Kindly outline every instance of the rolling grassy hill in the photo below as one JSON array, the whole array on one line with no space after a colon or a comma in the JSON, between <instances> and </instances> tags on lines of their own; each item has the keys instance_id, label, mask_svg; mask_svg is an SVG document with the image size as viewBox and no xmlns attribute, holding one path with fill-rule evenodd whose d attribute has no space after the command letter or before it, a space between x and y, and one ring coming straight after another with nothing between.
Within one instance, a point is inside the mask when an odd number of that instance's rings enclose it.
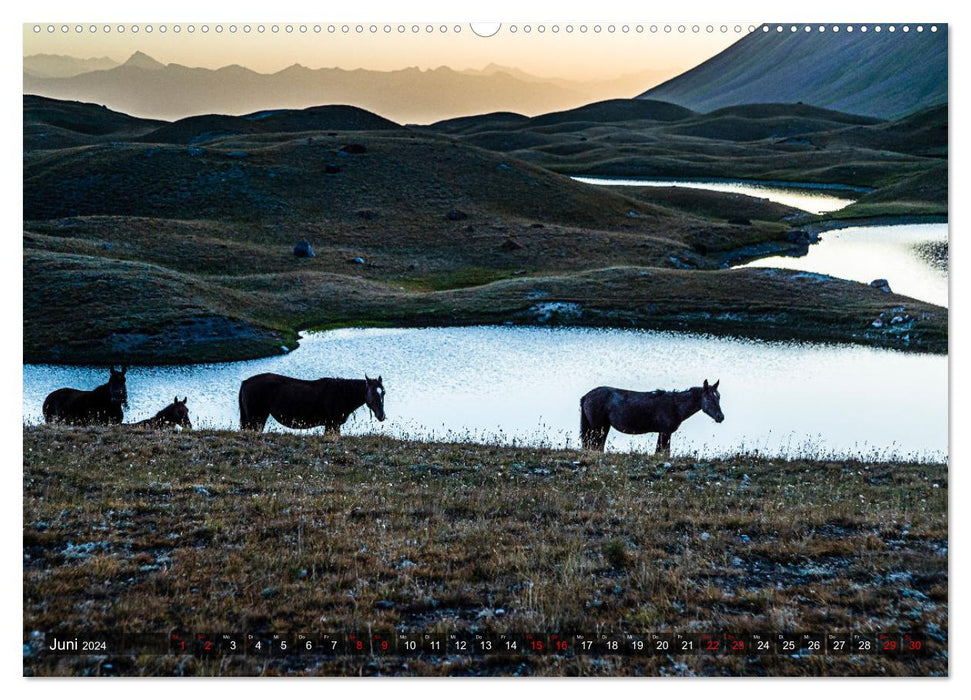
<instances>
[{"instance_id":1,"label":"rolling grassy hill","mask_svg":"<svg viewBox=\"0 0 971 700\"><path fill-rule=\"evenodd\" d=\"M435 124L424 129L447 134L466 143L491 150L564 174L687 179L723 178L822 183L873 188L879 192L868 198L871 203L884 202L888 207L850 208L836 216L887 214L930 214L947 216L948 106L933 106L893 121L800 104L749 104L722 108L708 113L699 113L650 100L614 100L574 110L529 119L490 115ZM637 194L641 200L652 201L653 190ZM906 184L921 181L920 189Z\"/></svg>"},{"instance_id":2,"label":"rolling grassy hill","mask_svg":"<svg viewBox=\"0 0 971 700\"><path fill-rule=\"evenodd\" d=\"M93 106L31 98L25 101L25 118L36 131L77 120L82 145L24 150L24 356L29 361L86 362L178 362L224 360L278 353L281 345L294 348L296 329L353 324L445 325L511 321L692 329L766 337L826 338L936 350L946 346L946 311L850 282L752 270L721 270L721 253L741 246L766 245L772 250L792 248L785 238L799 212L753 198L703 193L693 197L678 192L634 193L587 185L525 161L540 158L538 150L500 153L476 147L459 135L402 127L355 108L339 107L258 114L260 118L208 117L161 125L134 120ZM540 120L540 135L568 138L557 130L616 109L642 123L678 125L699 117L657 122L656 117L685 111L645 103L598 106ZM905 309L918 320L908 342L869 323L892 308ZM910 165L918 194L936 181L920 179L924 159L893 154L893 163ZM579 312L550 318L535 299L578 305ZM297 260L291 250L304 237L313 245L317 257ZM739 144L717 141L715 148L733 152ZM518 120L492 116L493 124ZM475 129L474 121L452 127Z\"/></svg>"}]
</instances>

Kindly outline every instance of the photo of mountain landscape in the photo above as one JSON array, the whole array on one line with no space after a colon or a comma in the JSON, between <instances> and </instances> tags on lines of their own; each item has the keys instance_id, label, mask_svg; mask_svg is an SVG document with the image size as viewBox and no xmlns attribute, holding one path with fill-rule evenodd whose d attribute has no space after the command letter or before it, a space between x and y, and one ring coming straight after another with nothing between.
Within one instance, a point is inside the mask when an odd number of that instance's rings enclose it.
<instances>
[{"instance_id":1,"label":"photo of mountain landscape","mask_svg":"<svg viewBox=\"0 0 971 700\"><path fill-rule=\"evenodd\" d=\"M318 40L321 54L241 51L263 31L254 25L194 37L196 57L141 31L25 25L23 72L24 675L948 675L948 25L940 24L714 26L679 35L642 24L576 25L504 26L496 38L514 47L491 58L477 54L489 39L430 24L428 56L404 41L411 25L359 28L361 48L348 52L356 28L295 26L293 42ZM120 634L175 639L264 640L275 654L116 653L59 654L50 640ZM513 639L534 649L495 657L450 645ZM280 652L311 637L319 644L338 637L346 654ZM687 641L692 653L639 653L640 644ZM340 64L323 48L332 33L347 58ZM543 54L516 53L529 34ZM702 653L714 640L740 653ZM371 651L350 653L362 637Z\"/></svg>"}]
</instances>

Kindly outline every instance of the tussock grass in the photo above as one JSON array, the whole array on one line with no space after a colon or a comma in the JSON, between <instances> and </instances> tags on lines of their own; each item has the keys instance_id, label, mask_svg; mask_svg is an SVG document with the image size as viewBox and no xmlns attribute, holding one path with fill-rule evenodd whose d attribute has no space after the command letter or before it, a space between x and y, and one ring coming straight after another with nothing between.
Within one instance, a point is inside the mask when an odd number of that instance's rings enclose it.
<instances>
[{"instance_id":1,"label":"tussock grass","mask_svg":"<svg viewBox=\"0 0 971 700\"><path fill-rule=\"evenodd\" d=\"M455 443L419 443L369 436L332 440L288 434L245 435L231 432L156 433L40 426L24 428L24 635L97 631L317 632L374 629L424 631L864 631L920 630L947 642L947 465L937 464L767 460L751 456L712 460L674 459L667 463L643 454L601 454ZM789 657L493 658L286 660L233 659L221 662L169 656L114 660L113 670L128 675L388 674L715 675L926 675L947 673L946 654L928 658L838 657L795 659ZM56 660L34 654L23 662L31 674L97 674L103 668L95 656Z\"/></svg>"}]
</instances>

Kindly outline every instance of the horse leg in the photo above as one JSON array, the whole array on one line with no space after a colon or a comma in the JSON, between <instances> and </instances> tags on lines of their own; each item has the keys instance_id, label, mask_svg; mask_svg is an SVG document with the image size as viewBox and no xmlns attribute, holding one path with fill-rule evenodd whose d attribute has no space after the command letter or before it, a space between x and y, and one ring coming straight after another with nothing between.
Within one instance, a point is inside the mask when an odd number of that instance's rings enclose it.
<instances>
[{"instance_id":1,"label":"horse leg","mask_svg":"<svg viewBox=\"0 0 971 700\"><path fill-rule=\"evenodd\" d=\"M588 428L581 433L582 446L584 450L598 451L603 452L605 447L606 438L609 431L609 426L603 427Z\"/></svg>"},{"instance_id":2,"label":"horse leg","mask_svg":"<svg viewBox=\"0 0 971 700\"><path fill-rule=\"evenodd\" d=\"M670 445L671 433L659 432L656 450L656 454L669 455L670 453Z\"/></svg>"},{"instance_id":3,"label":"horse leg","mask_svg":"<svg viewBox=\"0 0 971 700\"><path fill-rule=\"evenodd\" d=\"M605 445L610 428L611 426L608 425L594 429L594 432L592 449L601 452L605 452Z\"/></svg>"},{"instance_id":4,"label":"horse leg","mask_svg":"<svg viewBox=\"0 0 971 700\"><path fill-rule=\"evenodd\" d=\"M265 430L265 425L269 417L269 412L263 413L264 412L256 413L248 411L245 417L241 417L241 428L245 430L252 430L261 433Z\"/></svg>"},{"instance_id":5,"label":"horse leg","mask_svg":"<svg viewBox=\"0 0 971 700\"><path fill-rule=\"evenodd\" d=\"M265 429L265 425L270 413L269 409L263 410L264 406L258 411L253 408L251 397L246 395L242 387L239 396L240 426L242 430L251 430L262 433Z\"/></svg>"},{"instance_id":6,"label":"horse leg","mask_svg":"<svg viewBox=\"0 0 971 700\"><path fill-rule=\"evenodd\" d=\"M588 407L585 401L587 397L581 400L581 424L580 428L581 442L583 449L603 452L606 440L610 427L609 422L605 424L601 424L600 420L605 420L603 416L595 416L593 419L588 412Z\"/></svg>"}]
</instances>

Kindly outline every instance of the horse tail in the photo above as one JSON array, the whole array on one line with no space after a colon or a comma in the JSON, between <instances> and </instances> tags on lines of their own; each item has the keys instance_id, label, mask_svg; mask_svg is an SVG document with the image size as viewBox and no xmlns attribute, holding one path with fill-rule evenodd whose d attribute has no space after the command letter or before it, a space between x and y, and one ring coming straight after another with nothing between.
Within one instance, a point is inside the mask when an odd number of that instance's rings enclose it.
<instances>
[{"instance_id":1,"label":"horse tail","mask_svg":"<svg viewBox=\"0 0 971 700\"><path fill-rule=\"evenodd\" d=\"M589 449L591 440L591 425L585 409L585 403L586 395L580 399L580 431L581 443L584 449Z\"/></svg>"},{"instance_id":2,"label":"horse tail","mask_svg":"<svg viewBox=\"0 0 971 700\"><path fill-rule=\"evenodd\" d=\"M244 395L245 387L245 382L241 384L238 396L238 401L240 416L240 429L245 430L250 428L250 421L246 405L246 400Z\"/></svg>"}]
</instances>

